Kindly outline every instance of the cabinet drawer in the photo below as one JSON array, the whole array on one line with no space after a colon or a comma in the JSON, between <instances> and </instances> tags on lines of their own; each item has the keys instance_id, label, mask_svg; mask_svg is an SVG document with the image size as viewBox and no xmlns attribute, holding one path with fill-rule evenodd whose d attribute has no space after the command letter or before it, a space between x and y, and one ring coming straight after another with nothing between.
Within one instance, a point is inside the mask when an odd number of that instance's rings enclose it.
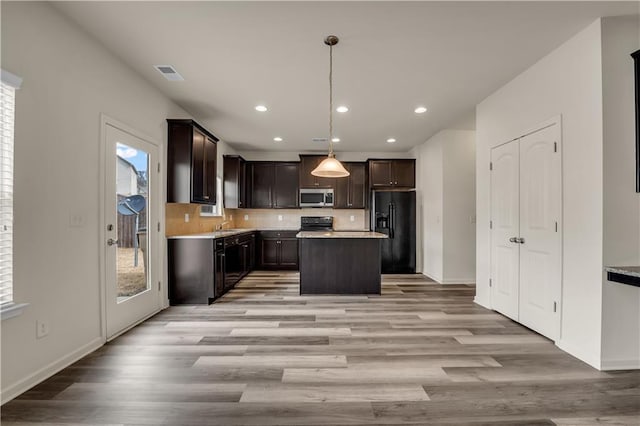
<instances>
[{"instance_id":1,"label":"cabinet drawer","mask_svg":"<svg viewBox=\"0 0 640 426\"><path fill-rule=\"evenodd\" d=\"M289 238L295 238L297 234L300 231L294 230L285 230L281 231L260 231L260 237L264 239L268 239Z\"/></svg>"}]
</instances>

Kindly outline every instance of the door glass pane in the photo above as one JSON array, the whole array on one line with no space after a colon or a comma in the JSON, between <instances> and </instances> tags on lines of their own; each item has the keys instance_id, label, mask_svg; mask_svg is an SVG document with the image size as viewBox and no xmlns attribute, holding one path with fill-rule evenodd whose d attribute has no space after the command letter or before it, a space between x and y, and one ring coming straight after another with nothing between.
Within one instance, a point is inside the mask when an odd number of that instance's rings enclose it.
<instances>
[{"instance_id":1,"label":"door glass pane","mask_svg":"<svg viewBox=\"0 0 640 426\"><path fill-rule=\"evenodd\" d=\"M116 151L116 186L117 208L117 233L118 237L117 258L117 293L118 303L123 301L150 288L147 270L149 251L149 243L147 237L147 232L149 220L147 213L149 186L148 176L149 154L143 151L117 142Z\"/></svg>"}]
</instances>

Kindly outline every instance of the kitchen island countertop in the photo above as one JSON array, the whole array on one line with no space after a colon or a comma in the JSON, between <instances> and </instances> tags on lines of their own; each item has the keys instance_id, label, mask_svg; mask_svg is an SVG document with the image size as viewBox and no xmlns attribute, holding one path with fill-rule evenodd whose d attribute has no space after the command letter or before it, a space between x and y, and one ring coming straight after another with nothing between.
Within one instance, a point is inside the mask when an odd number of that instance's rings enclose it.
<instances>
[{"instance_id":1,"label":"kitchen island countertop","mask_svg":"<svg viewBox=\"0 0 640 426\"><path fill-rule=\"evenodd\" d=\"M384 239L389 237L384 234L376 232L370 231L301 231L295 236L298 238L353 238L376 239Z\"/></svg>"}]
</instances>

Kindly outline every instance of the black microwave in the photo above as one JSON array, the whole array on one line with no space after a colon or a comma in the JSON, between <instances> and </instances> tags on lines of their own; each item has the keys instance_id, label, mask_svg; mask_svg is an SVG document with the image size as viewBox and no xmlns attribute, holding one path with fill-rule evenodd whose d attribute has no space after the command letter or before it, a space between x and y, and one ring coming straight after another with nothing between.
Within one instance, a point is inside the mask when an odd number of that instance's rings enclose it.
<instances>
[{"instance_id":1,"label":"black microwave","mask_svg":"<svg viewBox=\"0 0 640 426\"><path fill-rule=\"evenodd\" d=\"M334 194L333 189L326 189L308 188L310 189L300 188L300 207L333 207L334 203Z\"/></svg>"}]
</instances>

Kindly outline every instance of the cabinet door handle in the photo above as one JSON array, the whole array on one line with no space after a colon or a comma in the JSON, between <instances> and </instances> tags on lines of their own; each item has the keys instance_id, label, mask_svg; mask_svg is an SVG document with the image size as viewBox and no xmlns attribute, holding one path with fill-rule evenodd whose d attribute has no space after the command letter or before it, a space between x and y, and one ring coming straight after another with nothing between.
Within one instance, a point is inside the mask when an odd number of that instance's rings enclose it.
<instances>
[{"instance_id":1,"label":"cabinet door handle","mask_svg":"<svg viewBox=\"0 0 640 426\"><path fill-rule=\"evenodd\" d=\"M210 197L205 195L204 197L203 195L203 199L207 200L211 198Z\"/></svg>"}]
</instances>

